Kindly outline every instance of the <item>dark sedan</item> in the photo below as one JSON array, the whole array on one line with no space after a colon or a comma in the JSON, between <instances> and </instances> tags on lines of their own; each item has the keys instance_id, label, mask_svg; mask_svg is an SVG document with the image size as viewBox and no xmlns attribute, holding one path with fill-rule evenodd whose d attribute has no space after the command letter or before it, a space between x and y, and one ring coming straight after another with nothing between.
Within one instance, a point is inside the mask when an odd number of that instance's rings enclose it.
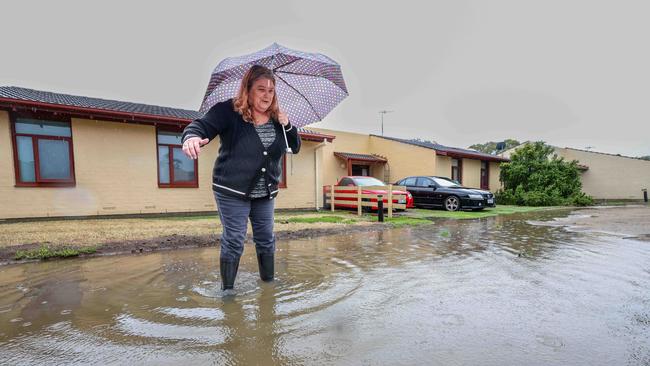
<instances>
[{"instance_id":1,"label":"dark sedan","mask_svg":"<svg viewBox=\"0 0 650 366\"><path fill-rule=\"evenodd\" d=\"M429 176L415 176L405 178L397 182L396 185L405 186L408 192L412 194L415 207L440 207L444 208L448 211L455 211L467 209L476 210L481 210L487 207L495 207L495 202L494 195L488 191L464 187L457 182L445 177Z\"/></svg>"}]
</instances>

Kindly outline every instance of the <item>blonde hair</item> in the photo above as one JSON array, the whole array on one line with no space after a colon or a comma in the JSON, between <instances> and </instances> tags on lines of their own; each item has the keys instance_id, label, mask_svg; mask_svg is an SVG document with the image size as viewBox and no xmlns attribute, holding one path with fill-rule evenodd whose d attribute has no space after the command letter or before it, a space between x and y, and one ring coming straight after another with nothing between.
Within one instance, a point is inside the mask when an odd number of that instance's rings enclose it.
<instances>
[{"instance_id":1,"label":"blonde hair","mask_svg":"<svg viewBox=\"0 0 650 366\"><path fill-rule=\"evenodd\" d=\"M266 67L259 65L253 65L246 73L242 79L238 93L233 102L234 110L240 114L246 122L253 123L252 107L249 98L249 93L254 83L258 80L264 78L270 80L275 87L275 79L271 70ZM272 119L277 120L279 112L279 108L277 98L277 92L274 94L272 102L269 108Z\"/></svg>"}]
</instances>

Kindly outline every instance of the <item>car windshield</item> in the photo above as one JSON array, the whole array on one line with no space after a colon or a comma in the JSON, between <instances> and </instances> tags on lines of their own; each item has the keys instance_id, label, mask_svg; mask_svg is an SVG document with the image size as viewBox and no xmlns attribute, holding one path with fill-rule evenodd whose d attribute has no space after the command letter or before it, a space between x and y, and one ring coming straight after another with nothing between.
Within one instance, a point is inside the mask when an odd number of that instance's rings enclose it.
<instances>
[{"instance_id":1,"label":"car windshield","mask_svg":"<svg viewBox=\"0 0 650 366\"><path fill-rule=\"evenodd\" d=\"M442 187L460 187L460 185L453 181L437 177L431 177L431 179L433 179L436 184Z\"/></svg>"},{"instance_id":2,"label":"car windshield","mask_svg":"<svg viewBox=\"0 0 650 366\"><path fill-rule=\"evenodd\" d=\"M357 186L383 186L386 184L385 183L375 178L371 177L364 177L362 178L353 178L354 181Z\"/></svg>"}]
</instances>

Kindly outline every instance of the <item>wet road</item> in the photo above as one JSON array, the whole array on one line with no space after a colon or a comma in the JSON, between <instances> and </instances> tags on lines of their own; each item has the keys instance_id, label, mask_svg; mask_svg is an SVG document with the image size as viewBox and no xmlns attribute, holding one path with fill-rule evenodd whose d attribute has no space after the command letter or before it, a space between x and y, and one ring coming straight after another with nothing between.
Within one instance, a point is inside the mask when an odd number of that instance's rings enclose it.
<instances>
[{"instance_id":1,"label":"wet road","mask_svg":"<svg viewBox=\"0 0 650 366\"><path fill-rule=\"evenodd\" d=\"M236 284L239 293L234 297L220 297L217 252L216 248L175 251L135 256L119 256L49 262L0 267L0 356L3 365L56 364L151 364L304 365L650 365L650 243L601 233L568 231L552 218L567 216L568 212L546 212L466 221L440 221L428 226L279 242L276 263L277 279L272 285L259 282L253 246L247 246Z\"/></svg>"}]
</instances>

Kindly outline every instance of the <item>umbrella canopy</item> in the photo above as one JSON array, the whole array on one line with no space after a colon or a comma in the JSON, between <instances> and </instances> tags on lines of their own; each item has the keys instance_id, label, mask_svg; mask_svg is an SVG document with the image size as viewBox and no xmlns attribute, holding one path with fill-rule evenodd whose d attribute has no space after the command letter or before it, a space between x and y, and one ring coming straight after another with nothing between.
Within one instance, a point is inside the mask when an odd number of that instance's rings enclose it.
<instances>
[{"instance_id":1,"label":"umbrella canopy","mask_svg":"<svg viewBox=\"0 0 650 366\"><path fill-rule=\"evenodd\" d=\"M227 100L236 96L243 76L252 65L262 65L272 70L275 76L276 92L281 110L288 114L292 125L299 127L322 120L326 115L348 95L347 89L339 65L327 56L316 53L307 53L290 49L275 43L270 46L257 52L243 56L227 58L220 62L212 73L203 102L199 111L205 113L216 103Z\"/></svg>"}]
</instances>

